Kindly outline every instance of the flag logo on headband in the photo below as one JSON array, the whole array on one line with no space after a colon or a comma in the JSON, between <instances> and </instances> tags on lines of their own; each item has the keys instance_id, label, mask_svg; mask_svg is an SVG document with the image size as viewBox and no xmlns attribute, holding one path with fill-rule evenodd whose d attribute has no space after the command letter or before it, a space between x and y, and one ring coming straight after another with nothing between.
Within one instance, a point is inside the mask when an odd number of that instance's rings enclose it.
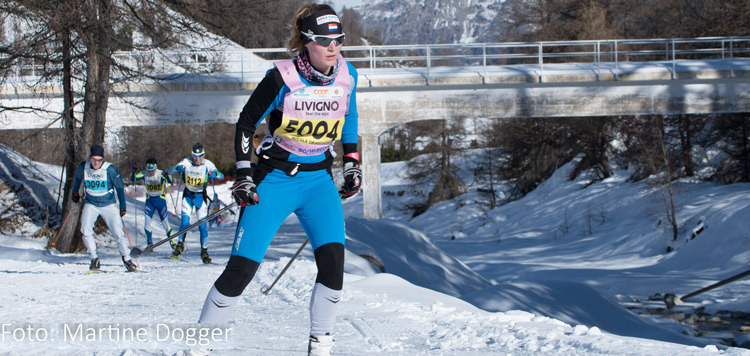
<instances>
[{"instance_id":1,"label":"flag logo on headband","mask_svg":"<svg viewBox=\"0 0 750 356\"><path fill-rule=\"evenodd\" d=\"M334 32L334 31L338 31L338 24L334 23L329 23L328 26L329 31Z\"/></svg>"}]
</instances>

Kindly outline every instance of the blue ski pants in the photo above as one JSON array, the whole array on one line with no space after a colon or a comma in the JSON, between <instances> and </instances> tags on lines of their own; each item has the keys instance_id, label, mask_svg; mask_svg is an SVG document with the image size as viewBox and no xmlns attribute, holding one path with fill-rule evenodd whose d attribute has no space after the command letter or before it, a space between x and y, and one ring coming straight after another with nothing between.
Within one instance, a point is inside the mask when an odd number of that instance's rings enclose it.
<instances>
[{"instance_id":1,"label":"blue ski pants","mask_svg":"<svg viewBox=\"0 0 750 356\"><path fill-rule=\"evenodd\" d=\"M339 194L332 177L326 170L300 172L292 178L279 170L272 170L257 187L259 204L244 208L239 221L231 254L243 257L261 263L274 236L287 217L293 213L297 216L314 250L321 246L331 243L345 244L345 229L343 211Z\"/></svg>"}]
</instances>

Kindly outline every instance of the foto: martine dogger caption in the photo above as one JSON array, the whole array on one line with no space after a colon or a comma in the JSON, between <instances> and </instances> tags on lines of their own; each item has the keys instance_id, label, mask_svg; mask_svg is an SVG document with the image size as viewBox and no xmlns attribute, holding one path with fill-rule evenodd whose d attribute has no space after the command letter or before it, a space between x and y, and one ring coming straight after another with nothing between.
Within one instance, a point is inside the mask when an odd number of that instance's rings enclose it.
<instances>
[{"instance_id":1,"label":"foto: martine dogger caption","mask_svg":"<svg viewBox=\"0 0 750 356\"><path fill-rule=\"evenodd\" d=\"M80 348L103 349L178 349L192 348L223 349L231 349L234 345L234 335L229 325L170 323L136 324L106 323L0 323L0 349L12 349L32 347L36 349L75 349Z\"/></svg>"}]
</instances>

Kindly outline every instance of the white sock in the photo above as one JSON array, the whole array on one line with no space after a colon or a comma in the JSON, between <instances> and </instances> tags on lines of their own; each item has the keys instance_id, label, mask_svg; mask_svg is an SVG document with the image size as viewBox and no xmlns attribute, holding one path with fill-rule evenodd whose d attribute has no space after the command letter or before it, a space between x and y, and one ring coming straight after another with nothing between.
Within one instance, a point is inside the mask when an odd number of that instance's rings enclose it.
<instances>
[{"instance_id":1,"label":"white sock","mask_svg":"<svg viewBox=\"0 0 750 356\"><path fill-rule=\"evenodd\" d=\"M341 299L342 294L341 290L333 290L317 282L313 288L310 305L310 312L311 326L310 335L318 335L333 334L335 327L336 316L338 307L338 303Z\"/></svg>"},{"instance_id":2,"label":"white sock","mask_svg":"<svg viewBox=\"0 0 750 356\"><path fill-rule=\"evenodd\" d=\"M213 285L207 296L198 323L215 324L221 324L228 323L232 315L234 309L238 301L239 297L231 297L221 294Z\"/></svg>"}]
</instances>

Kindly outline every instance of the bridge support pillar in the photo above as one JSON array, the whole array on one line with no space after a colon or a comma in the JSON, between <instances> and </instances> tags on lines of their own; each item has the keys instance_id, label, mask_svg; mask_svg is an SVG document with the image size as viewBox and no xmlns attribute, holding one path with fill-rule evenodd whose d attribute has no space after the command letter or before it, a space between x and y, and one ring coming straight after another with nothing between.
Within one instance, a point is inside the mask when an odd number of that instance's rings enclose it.
<instances>
[{"instance_id":1,"label":"bridge support pillar","mask_svg":"<svg viewBox=\"0 0 750 356\"><path fill-rule=\"evenodd\" d=\"M377 134L367 133L362 135L361 139L362 161L361 163L363 172L362 192L363 196L363 218L380 219L382 216L381 187L380 180L380 162L381 158Z\"/></svg>"}]
</instances>

